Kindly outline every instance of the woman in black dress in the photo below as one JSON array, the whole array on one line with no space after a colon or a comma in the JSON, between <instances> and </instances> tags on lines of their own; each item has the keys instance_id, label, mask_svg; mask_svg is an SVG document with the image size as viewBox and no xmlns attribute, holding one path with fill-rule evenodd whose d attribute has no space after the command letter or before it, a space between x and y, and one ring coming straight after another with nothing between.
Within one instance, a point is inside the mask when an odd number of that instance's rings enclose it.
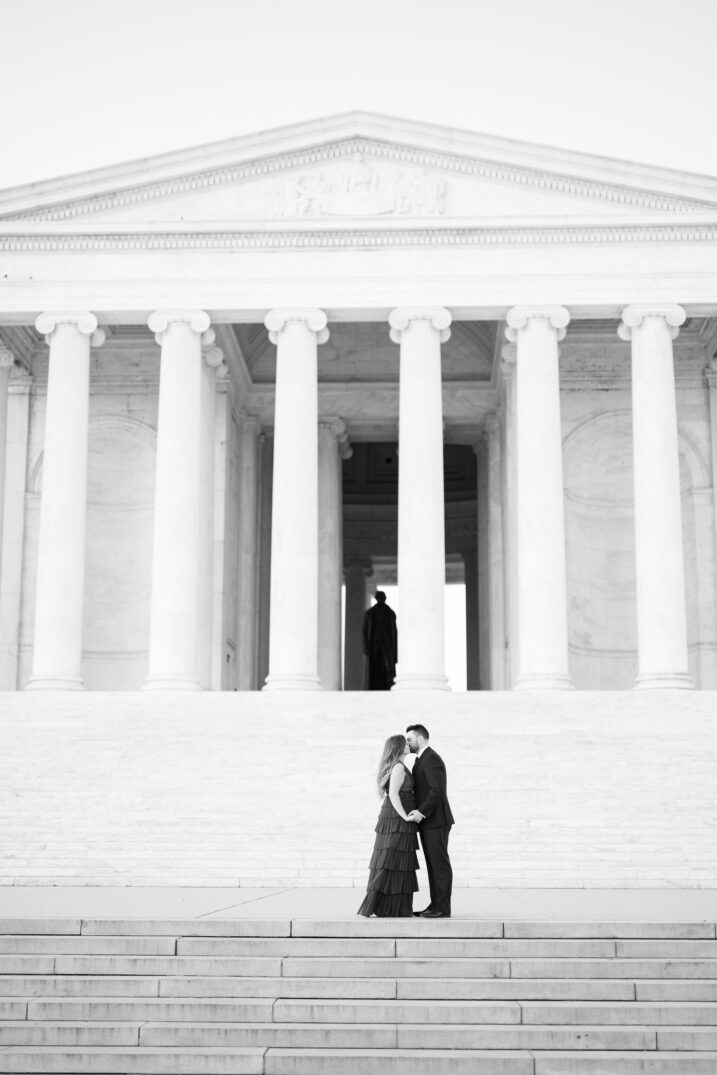
<instances>
[{"instance_id":1,"label":"woman in black dress","mask_svg":"<svg viewBox=\"0 0 717 1075\"><path fill-rule=\"evenodd\" d=\"M377 781L379 794L383 800L375 830L376 840L369 867L370 873L366 896L357 913L364 916L391 917L412 917L412 894L419 889L416 874L418 867L417 850L418 846L417 823L408 820L408 816L416 807L413 776L402 760L409 751L406 739L402 734L387 738L380 762Z\"/></svg>"}]
</instances>

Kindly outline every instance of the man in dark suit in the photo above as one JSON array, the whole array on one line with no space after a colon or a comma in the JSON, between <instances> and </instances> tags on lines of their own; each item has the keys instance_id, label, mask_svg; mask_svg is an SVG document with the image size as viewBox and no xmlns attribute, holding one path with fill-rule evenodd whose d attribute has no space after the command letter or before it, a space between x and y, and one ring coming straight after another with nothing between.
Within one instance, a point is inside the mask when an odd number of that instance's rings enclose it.
<instances>
[{"instance_id":1,"label":"man in dark suit","mask_svg":"<svg viewBox=\"0 0 717 1075\"><path fill-rule=\"evenodd\" d=\"M410 725L406 730L406 737L411 752L417 755L413 770L417 808L409 814L409 820L417 821L426 862L430 892L430 904L422 911L414 912L415 916L429 918L451 917L452 869L448 853L448 837L454 820L447 797L447 782L446 769L442 759L429 745L429 733L423 725Z\"/></svg>"}]
</instances>

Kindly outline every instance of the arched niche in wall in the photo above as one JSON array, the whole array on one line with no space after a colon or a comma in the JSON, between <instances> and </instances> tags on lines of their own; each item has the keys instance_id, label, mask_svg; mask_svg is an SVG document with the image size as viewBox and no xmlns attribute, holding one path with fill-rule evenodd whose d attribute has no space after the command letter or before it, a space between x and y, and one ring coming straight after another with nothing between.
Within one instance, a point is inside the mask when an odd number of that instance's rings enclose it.
<instances>
[{"instance_id":1,"label":"arched niche in wall","mask_svg":"<svg viewBox=\"0 0 717 1075\"><path fill-rule=\"evenodd\" d=\"M573 682L578 689L631 689L637 673L637 640L632 419L630 410L601 413L585 420L565 438L563 448L570 660ZM698 608L704 568L697 553L701 543L698 532L704 528L706 519L698 518L699 498L695 492L710 484L708 466L696 442L682 429L679 434L683 538L688 629L692 674L698 687L705 678L696 657L702 643L703 619Z\"/></svg>"}]
</instances>

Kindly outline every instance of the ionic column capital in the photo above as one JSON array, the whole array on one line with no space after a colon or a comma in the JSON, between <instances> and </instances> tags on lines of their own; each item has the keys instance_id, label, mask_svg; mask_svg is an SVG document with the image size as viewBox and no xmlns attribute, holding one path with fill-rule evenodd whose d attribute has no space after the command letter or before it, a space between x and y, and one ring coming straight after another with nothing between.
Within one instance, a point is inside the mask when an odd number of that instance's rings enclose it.
<instances>
[{"instance_id":1,"label":"ionic column capital","mask_svg":"<svg viewBox=\"0 0 717 1075\"><path fill-rule=\"evenodd\" d=\"M265 326L269 332L270 341L276 345L280 335L289 323L302 323L308 329L316 334L317 344L324 344L329 338L326 313L317 308L293 309L284 309L278 308L268 312L264 320Z\"/></svg>"},{"instance_id":2,"label":"ionic column capital","mask_svg":"<svg viewBox=\"0 0 717 1075\"><path fill-rule=\"evenodd\" d=\"M500 428L499 417L497 413L493 412L487 414L484 421L484 433L486 440L487 440L498 433Z\"/></svg>"},{"instance_id":3,"label":"ionic column capital","mask_svg":"<svg viewBox=\"0 0 717 1075\"><path fill-rule=\"evenodd\" d=\"M59 325L72 325L80 334L89 336L91 345L95 347L101 346L105 339L105 333L99 328L96 316L90 312L52 312L41 313L36 320L35 327L45 338L48 345L53 334Z\"/></svg>"},{"instance_id":4,"label":"ionic column capital","mask_svg":"<svg viewBox=\"0 0 717 1075\"><path fill-rule=\"evenodd\" d=\"M201 341L202 347L202 353L204 361L208 367L216 371L218 377L222 376L223 372L227 370L226 365L222 371L222 365L224 361L224 353L222 349L214 345L215 338L215 333L213 329L209 327L202 335Z\"/></svg>"},{"instance_id":5,"label":"ionic column capital","mask_svg":"<svg viewBox=\"0 0 717 1075\"><path fill-rule=\"evenodd\" d=\"M511 308L507 313L505 333L507 339L512 342L517 342L519 331L526 327L531 320L546 320L556 331L558 342L565 338L567 325L570 321L570 314L566 308L558 305L534 306L525 305Z\"/></svg>"},{"instance_id":6,"label":"ionic column capital","mask_svg":"<svg viewBox=\"0 0 717 1075\"><path fill-rule=\"evenodd\" d=\"M201 347L203 359L208 368L214 372L216 382L224 382L228 378L229 368L224 359L224 353L222 349L214 345L216 337L214 329L210 327L203 332L201 336Z\"/></svg>"},{"instance_id":7,"label":"ionic column capital","mask_svg":"<svg viewBox=\"0 0 717 1075\"><path fill-rule=\"evenodd\" d=\"M670 333L672 339L676 338L679 332L679 328L686 319L686 312L680 305L669 304L632 304L623 309L622 320L617 329L620 338L627 341L631 340L633 329L640 328L646 318L659 318L664 321Z\"/></svg>"},{"instance_id":8,"label":"ionic column capital","mask_svg":"<svg viewBox=\"0 0 717 1075\"><path fill-rule=\"evenodd\" d=\"M329 433L335 438L341 454L344 459L350 458L354 452L348 441L348 436L345 422L340 417L329 416L319 418L319 430L324 430Z\"/></svg>"},{"instance_id":9,"label":"ionic column capital","mask_svg":"<svg viewBox=\"0 0 717 1075\"><path fill-rule=\"evenodd\" d=\"M154 333L157 343L161 345L164 335L173 324L184 324L197 334L205 334L210 328L210 316L203 310L160 310L152 313L148 319L148 328ZM213 334L211 340L201 341L209 343L213 341Z\"/></svg>"},{"instance_id":10,"label":"ionic column capital","mask_svg":"<svg viewBox=\"0 0 717 1075\"><path fill-rule=\"evenodd\" d=\"M517 360L517 347L515 343L506 343L501 349L501 367L503 375L506 380L512 377L514 372Z\"/></svg>"},{"instance_id":11,"label":"ionic column capital","mask_svg":"<svg viewBox=\"0 0 717 1075\"><path fill-rule=\"evenodd\" d=\"M450 325L452 321L452 315L445 307L400 307L393 310L389 315L390 337L393 343L400 344L403 331L414 321L428 321L435 330L439 332L440 342L444 344L450 337Z\"/></svg>"},{"instance_id":12,"label":"ionic column capital","mask_svg":"<svg viewBox=\"0 0 717 1075\"><path fill-rule=\"evenodd\" d=\"M239 414L240 426L243 431L250 432L258 437L262 434L262 422L259 416L253 415L240 408Z\"/></svg>"},{"instance_id":13,"label":"ionic column capital","mask_svg":"<svg viewBox=\"0 0 717 1075\"><path fill-rule=\"evenodd\" d=\"M0 370L11 370L15 361L13 352L5 345L0 345Z\"/></svg>"},{"instance_id":14,"label":"ionic column capital","mask_svg":"<svg viewBox=\"0 0 717 1075\"><path fill-rule=\"evenodd\" d=\"M373 577L373 564L371 559L359 554L355 554L346 558L344 562L344 572L360 569L366 579Z\"/></svg>"}]
</instances>

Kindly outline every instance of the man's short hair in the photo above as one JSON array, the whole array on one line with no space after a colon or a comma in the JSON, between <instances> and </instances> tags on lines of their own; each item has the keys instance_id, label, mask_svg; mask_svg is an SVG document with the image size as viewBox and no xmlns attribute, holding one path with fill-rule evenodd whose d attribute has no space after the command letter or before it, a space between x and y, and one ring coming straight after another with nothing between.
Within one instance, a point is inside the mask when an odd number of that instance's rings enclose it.
<instances>
[{"instance_id":1,"label":"man's short hair","mask_svg":"<svg viewBox=\"0 0 717 1075\"><path fill-rule=\"evenodd\" d=\"M375 593L375 599L378 603L382 603L386 601L386 595L384 591L378 590Z\"/></svg>"},{"instance_id":2,"label":"man's short hair","mask_svg":"<svg viewBox=\"0 0 717 1075\"><path fill-rule=\"evenodd\" d=\"M406 727L406 734L412 731L426 739L428 742L429 738L429 733L425 726L421 724L416 724Z\"/></svg>"}]
</instances>

